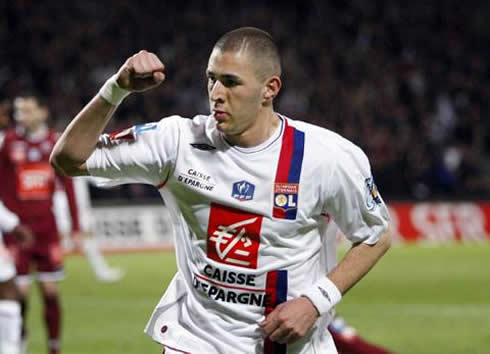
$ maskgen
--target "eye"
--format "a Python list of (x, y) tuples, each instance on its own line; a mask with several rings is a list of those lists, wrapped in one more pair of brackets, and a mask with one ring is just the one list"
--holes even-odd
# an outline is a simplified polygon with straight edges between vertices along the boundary
[(216, 78), (213, 76), (208, 76), (208, 85), (211, 86), (216, 82)]
[(225, 87), (233, 87), (238, 85), (238, 82), (234, 79), (224, 79), (222, 82)]

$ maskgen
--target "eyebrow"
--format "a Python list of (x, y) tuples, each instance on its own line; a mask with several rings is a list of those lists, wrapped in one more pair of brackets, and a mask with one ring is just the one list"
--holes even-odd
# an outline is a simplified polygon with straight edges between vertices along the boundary
[(220, 74), (207, 70), (206, 73), (208, 77), (211, 76), (213, 76), (221, 80), (228, 80), (241, 81), (241, 79), (239, 76), (232, 74)]

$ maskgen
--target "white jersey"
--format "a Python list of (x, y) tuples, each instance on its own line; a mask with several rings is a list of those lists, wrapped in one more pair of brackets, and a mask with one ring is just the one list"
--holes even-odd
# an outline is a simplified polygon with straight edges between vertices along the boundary
[[(213, 117), (199, 115), (192, 119), (173, 116), (154, 123), (140, 125), (114, 134), (102, 136), (96, 149), (86, 163), (91, 175), (115, 179), (117, 183), (138, 182), (153, 184), (158, 188), (172, 215), (178, 272), (157, 306), (145, 330), (154, 339), (167, 347), (193, 353), (269, 353), (270, 349), (257, 322), (281, 303), (297, 297), (328, 272), (322, 252), (322, 234), (326, 229), (326, 213), (330, 215), (352, 242), (375, 243), (388, 226), (388, 212), (373, 183), (368, 160), (360, 149), (335, 133), (310, 124), (281, 117), (281, 126), (265, 143), (253, 148), (230, 146), (216, 128)], [(329, 315), (321, 317), (306, 336), (291, 346), (274, 344), (274, 353), (307, 353), (336, 351), (326, 329)]]

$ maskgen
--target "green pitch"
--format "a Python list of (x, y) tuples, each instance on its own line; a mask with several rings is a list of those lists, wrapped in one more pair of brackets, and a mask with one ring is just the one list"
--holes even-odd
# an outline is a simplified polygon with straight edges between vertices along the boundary
[[(339, 307), (339, 311), (364, 337), (384, 345), (398, 353), (415, 354), (479, 354), (490, 353), (490, 244), (456, 245), (438, 247), (406, 246), (393, 248), (369, 275), (347, 294)], [(127, 274), (123, 281), (113, 284), (103, 284), (95, 281), (85, 259), (81, 257), (69, 257), (66, 262), (67, 278), (61, 285), (64, 311), (64, 331), (62, 348), (64, 354), (161, 354), (160, 347), (143, 334), (142, 330), (152, 310), (175, 271), (174, 257), (172, 253), (157, 253), (110, 256), (110, 263), (124, 268)], [(28, 325), (30, 330), (30, 354), (46, 354), (45, 337), (38, 294), (35, 290), (32, 294)]]

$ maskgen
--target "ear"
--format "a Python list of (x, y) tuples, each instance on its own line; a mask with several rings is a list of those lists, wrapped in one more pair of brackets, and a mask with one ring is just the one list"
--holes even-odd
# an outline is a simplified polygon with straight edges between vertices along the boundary
[(271, 76), (267, 81), (264, 88), (264, 94), (263, 96), (265, 101), (272, 101), (278, 94), (282, 85), (282, 84), (281, 80), (279, 76)]

